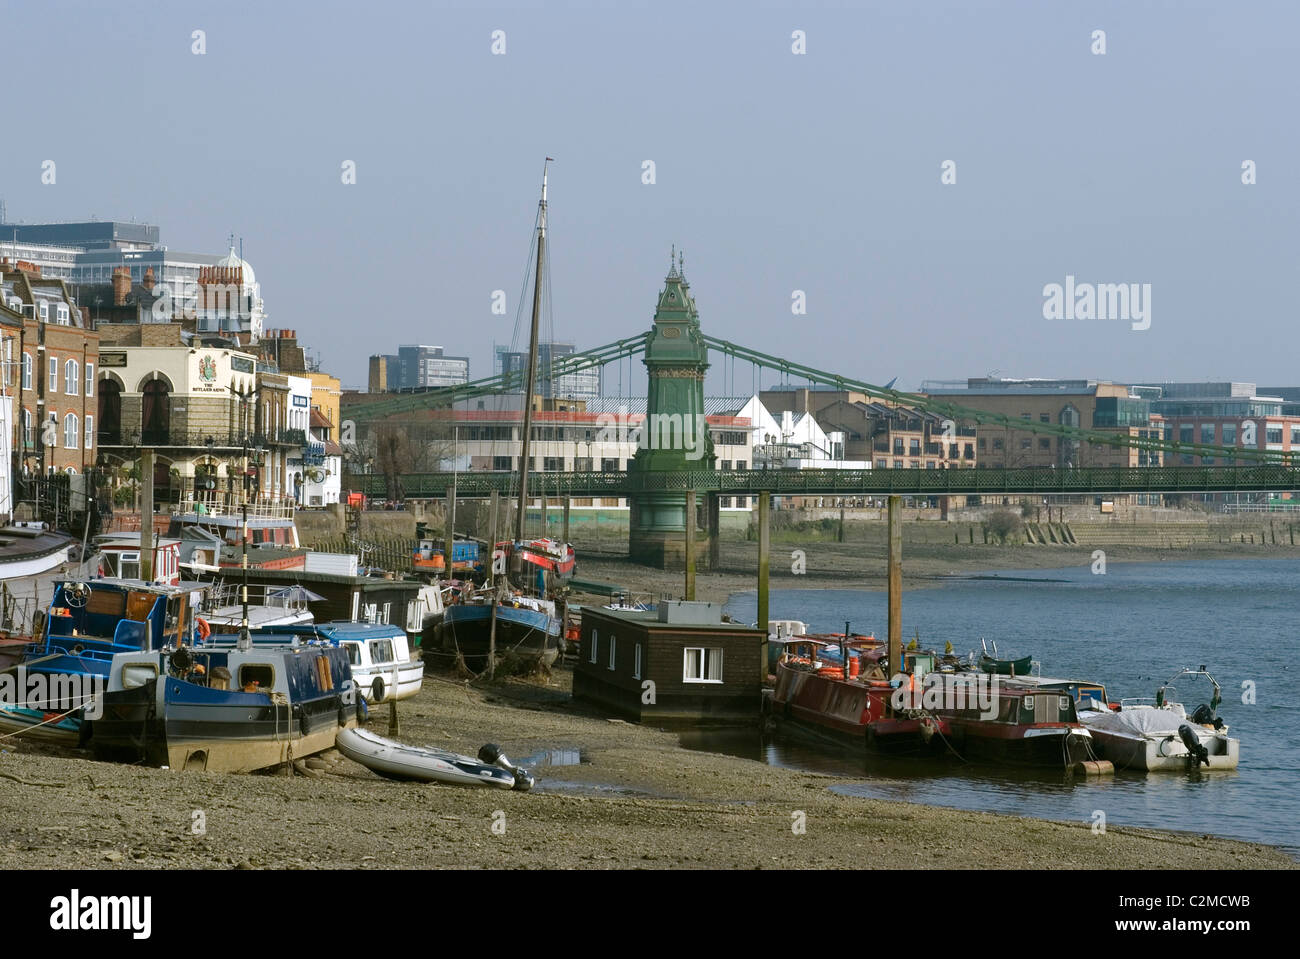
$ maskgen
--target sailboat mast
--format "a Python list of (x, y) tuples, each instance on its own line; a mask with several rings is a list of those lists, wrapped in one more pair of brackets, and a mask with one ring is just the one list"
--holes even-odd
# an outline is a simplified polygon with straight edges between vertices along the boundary
[(539, 206), (537, 250), (534, 292), (532, 307), (528, 362), (523, 403), (523, 428), (521, 440), (521, 455), (519, 501), (516, 523), (516, 541), (523, 541), (525, 536), (525, 523), (528, 497), (527, 493), (532, 419), (532, 398), (535, 386), (538, 351), (539, 320), (544, 262), (547, 206), (547, 165), (552, 160), (548, 156), (544, 165), (542, 191)]

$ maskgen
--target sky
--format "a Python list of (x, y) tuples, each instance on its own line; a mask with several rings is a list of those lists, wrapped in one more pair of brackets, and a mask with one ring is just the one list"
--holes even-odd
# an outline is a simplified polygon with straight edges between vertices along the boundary
[[(9, 137), (0, 151), (0, 193), (12, 221), (134, 219), (155, 224), (171, 249), (222, 254), (234, 232), (261, 285), (270, 327), (290, 328), (346, 386), (365, 386), (367, 356), (418, 342), (470, 357), (472, 378), (492, 373), (492, 344), (526, 343), (515, 326), (545, 157), (551, 155), (549, 255), (553, 338), (589, 348), (648, 330), (673, 244), (682, 250), (705, 332), (820, 369), (910, 390), (929, 380), (985, 375), (1100, 378), (1121, 381), (1232, 379), (1267, 385), (1300, 384), (1293, 345), (1300, 150), (1300, 5), (1292, 2), (895, 2), (844, 4), (599, 3), (75, 2), (0, 4)], [(1045, 319), (1045, 286), (1075, 284), (1150, 284), (1148, 328), (1121, 318)], [(707, 392), (746, 395), (757, 381), (748, 366), (715, 362)], [(635, 361), (622, 390), (644, 396), (644, 369)], [(506, 315), (492, 313), (493, 291), (506, 290)], [(44, 161), (55, 160), (55, 183), (42, 183)], [(494, 31), (504, 31), (505, 53), (493, 53)]]

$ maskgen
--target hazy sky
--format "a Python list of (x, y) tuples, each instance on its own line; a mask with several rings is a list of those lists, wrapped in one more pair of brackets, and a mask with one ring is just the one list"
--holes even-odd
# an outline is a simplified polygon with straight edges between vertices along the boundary
[[(673, 242), (683, 249), (706, 332), (814, 366), (910, 390), (924, 379), (985, 375), (1248, 380), (1270, 385), (1298, 383), (1294, 293), (1300, 154), (1300, 5), (1293, 2), (912, 2), (829, 5), (297, 3), (44, 2), (6, 4), (0, 14), (6, 86), (0, 189), (12, 220), (132, 219), (158, 224), (170, 248), (220, 254), (233, 230), (261, 283), (271, 326), (292, 328), (347, 385), (364, 385), (367, 355), (421, 342), (470, 356), (472, 377), (491, 373), (491, 343), (511, 341), (544, 155), (550, 155), (554, 335), (590, 347), (647, 329)], [(1044, 286), (1070, 275), (1079, 282), (1151, 284), (1150, 329), (1135, 332), (1124, 320), (1044, 320)], [(508, 315), (491, 314), (494, 289), (508, 291)], [(791, 315), (792, 291), (806, 291), (807, 315)], [(44, 160), (56, 160), (57, 183), (40, 183)], [(752, 373), (738, 365), (735, 391), (749, 392)], [(492, 55), (492, 31), (505, 31), (506, 54)], [(345, 160), (356, 161), (356, 185), (340, 182)], [(941, 184), (942, 162), (955, 161), (956, 184)], [(193, 30), (205, 30), (206, 54), (192, 54)], [(806, 31), (806, 54), (792, 53), (793, 31)], [(642, 161), (654, 160), (656, 183), (642, 184)], [(1256, 185), (1242, 185), (1245, 160), (1256, 163)], [(1105, 30), (1106, 54), (1094, 55), (1093, 30)], [(731, 391), (717, 375), (708, 392)]]

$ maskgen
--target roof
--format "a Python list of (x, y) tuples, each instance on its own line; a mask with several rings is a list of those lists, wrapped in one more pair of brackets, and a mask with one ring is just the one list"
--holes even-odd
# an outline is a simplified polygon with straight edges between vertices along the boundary
[(764, 631), (757, 627), (746, 624), (731, 622), (700, 624), (675, 622), (671, 623), (660, 622), (658, 610), (636, 610), (614, 609), (587, 605), (583, 607), (583, 616), (595, 615), (611, 618), (648, 629), (661, 629), (676, 632), (698, 631), (703, 632), (731, 632), (742, 634), (762, 635)]
[(263, 627), (262, 632), (289, 635), (314, 636), (334, 641), (364, 641), (370, 639), (405, 634), (400, 626), (392, 624), (355, 622), (338, 620), (325, 623), (307, 624), (293, 624)]
[(321, 428), (332, 429), (333, 425), (318, 409), (313, 407), (310, 412), (310, 426), (313, 428)]

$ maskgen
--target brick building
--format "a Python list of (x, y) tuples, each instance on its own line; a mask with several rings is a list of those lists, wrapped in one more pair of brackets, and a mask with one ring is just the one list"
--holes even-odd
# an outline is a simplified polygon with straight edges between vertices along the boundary
[[(32, 264), (0, 260), (0, 356), (3, 360), (4, 392), (12, 398), (11, 439), (17, 473), (83, 472), (95, 463), (97, 448), (95, 424), (96, 407), (95, 382), (99, 338), (63, 280), (43, 277)], [(53, 422), (52, 431), (42, 425)]]

